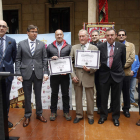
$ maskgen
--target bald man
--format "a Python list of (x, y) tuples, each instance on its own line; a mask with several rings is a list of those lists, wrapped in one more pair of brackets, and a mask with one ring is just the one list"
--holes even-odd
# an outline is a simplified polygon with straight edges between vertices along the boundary
[[(69, 74), (62, 74), (60, 75), (52, 75), (50, 78), (50, 84), (52, 93), (51, 94), (51, 113), (50, 120), (53, 121), (56, 119), (57, 113), (58, 94), (59, 90), (59, 85), (61, 85), (62, 99), (63, 103), (63, 107), (64, 117), (65, 117), (67, 121), (69, 121), (71, 120), (71, 116), (69, 114), (69, 81)], [(56, 40), (49, 45), (46, 50), (47, 51), (47, 55), (48, 59), (56, 59), (60, 57), (62, 57), (69, 56), (71, 51), (71, 45), (70, 45), (63, 39), (64, 37), (63, 31), (59, 29), (55, 31), (55, 36)]]
[[(17, 49), (16, 51), (16, 41), (13, 39), (7, 36), (6, 35), (7, 29), (8, 31), (7, 23), (5, 21), (1, 20), (0, 21), (0, 72), (9, 72), (14, 73), (14, 67), (13, 65), (15, 61)], [(12, 82), (13, 78), (13, 76), (8, 76), (10, 77), (6, 78), (6, 99), (7, 111), (7, 115), (8, 117), (9, 110), (10, 100), (9, 102), (9, 97), (11, 89)], [(12, 123), (8, 121), (8, 126), (9, 128), (13, 127), (13, 124)]]

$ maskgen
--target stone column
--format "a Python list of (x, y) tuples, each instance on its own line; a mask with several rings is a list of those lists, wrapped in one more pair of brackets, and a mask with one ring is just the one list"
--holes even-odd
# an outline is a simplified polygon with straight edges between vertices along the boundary
[(95, 23), (96, 21), (96, 0), (88, 0), (88, 23)]
[(2, 4), (2, 0), (0, 0), (0, 20), (3, 20), (3, 13)]

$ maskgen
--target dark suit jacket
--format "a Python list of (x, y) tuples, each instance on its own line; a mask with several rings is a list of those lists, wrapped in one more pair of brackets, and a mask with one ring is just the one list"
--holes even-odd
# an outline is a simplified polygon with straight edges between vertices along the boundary
[(23, 80), (29, 80), (32, 74), (33, 66), (34, 64), (34, 70), (35, 74), (38, 79), (42, 79), (43, 77), (43, 68), (44, 70), (44, 74), (48, 74), (47, 61), (47, 56), (46, 52), (45, 45), (42, 41), (36, 40), (36, 45), (34, 55), (32, 56), (30, 49), (29, 42), (28, 44), (28, 39), (21, 41), (18, 45), (18, 49), (16, 59), (16, 63), (15, 70), (17, 74), (21, 74), (23, 78)]
[(93, 40), (92, 42), (89, 43), (98, 47), (99, 44), (102, 44), (102, 42), (100, 41), (97, 42), (97, 44), (94, 44)]
[[(4, 56), (2, 58), (2, 54), (0, 52), (0, 63), (1, 61), (0, 67), (0, 71), (3, 71), (3, 63), (5, 67), (5, 71), (8, 72), (14, 73), (14, 67), (13, 65), (15, 61), (17, 51), (16, 46), (16, 41), (13, 39), (7, 36), (6, 37), (6, 43)], [(14, 79), (12, 78), (14, 77), (10, 76), (7, 78), (11, 81)]]
[(113, 59), (113, 63), (111, 69), (107, 66), (107, 60), (108, 56), (107, 51), (107, 42), (104, 43), (100, 45), (98, 45), (98, 47), (100, 51), (100, 60), (101, 64), (99, 76), (99, 79), (101, 83), (106, 83), (108, 79), (111, 76), (112, 77), (114, 81), (118, 83), (122, 81), (124, 77), (125, 76), (124, 71), (123, 69), (126, 61), (126, 49), (124, 44), (117, 42), (115, 42), (115, 46)]

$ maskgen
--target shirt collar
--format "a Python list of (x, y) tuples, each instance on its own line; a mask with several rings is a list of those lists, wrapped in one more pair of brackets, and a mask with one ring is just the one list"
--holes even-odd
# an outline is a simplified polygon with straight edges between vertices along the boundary
[(36, 39), (33, 41), (28, 38), (28, 42), (31, 43), (32, 42), (36, 43)]
[(56, 40), (56, 46), (62, 46), (63, 45), (63, 41), (60, 43), (59, 44)]
[(125, 40), (121, 43), (125, 44), (126, 41)]
[[(85, 45), (84, 43), (85, 47), (86, 47), (90, 46), (89, 45), (88, 41)], [(82, 43), (81, 46), (83, 45)]]
[[(107, 45), (109, 48), (110, 45), (107, 41)], [(113, 44), (113, 48), (115, 45), (115, 41)]]
[(2, 39), (6, 40), (6, 35), (2, 36), (4, 37), (0, 37), (0, 38), (4, 38)]

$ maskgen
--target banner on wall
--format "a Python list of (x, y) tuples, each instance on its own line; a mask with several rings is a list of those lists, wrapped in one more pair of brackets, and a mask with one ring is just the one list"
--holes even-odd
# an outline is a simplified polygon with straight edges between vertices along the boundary
[(91, 42), (92, 41), (91, 34), (94, 30), (98, 30), (100, 34), (100, 41), (103, 42), (106, 40), (105, 33), (108, 28), (114, 28), (115, 24), (114, 22), (106, 22), (104, 23), (84, 23), (83, 25), (83, 29), (87, 30), (89, 34), (89, 42)]
[[(20, 104), (24, 97), (22, 87), (22, 82), (18, 81), (16, 76), (14, 79), (12, 83), (12, 86), (10, 96), (10, 103), (14, 105), (15, 108), (17, 104), (15, 105), (13, 104), (19, 100), (18, 104), (21, 105)], [(48, 79), (48, 80), (42, 83), (42, 91), (41, 95), (42, 101), (42, 105), (43, 109), (50, 109), (51, 93), (50, 83), (50, 79)], [(44, 42), (46, 47), (50, 44), (55, 40), (55, 34), (53, 33), (49, 33), (51, 34), (38, 34), (37, 39)], [(15, 39), (17, 44), (17, 48), (19, 42), (28, 38), (27, 34), (7, 34), (7, 36), (8, 36)], [(57, 106), (58, 110), (62, 110), (63, 108), (62, 100), (61, 87), (59, 89), (58, 100), (58, 104)], [(71, 32), (64, 32), (64, 41), (65, 39), (68, 44), (71, 44)], [(70, 108), (72, 111), (72, 84), (70, 80), (69, 94), (70, 96)], [(32, 91), (32, 97), (31, 101), (33, 104), (35, 103), (33, 93)]]

